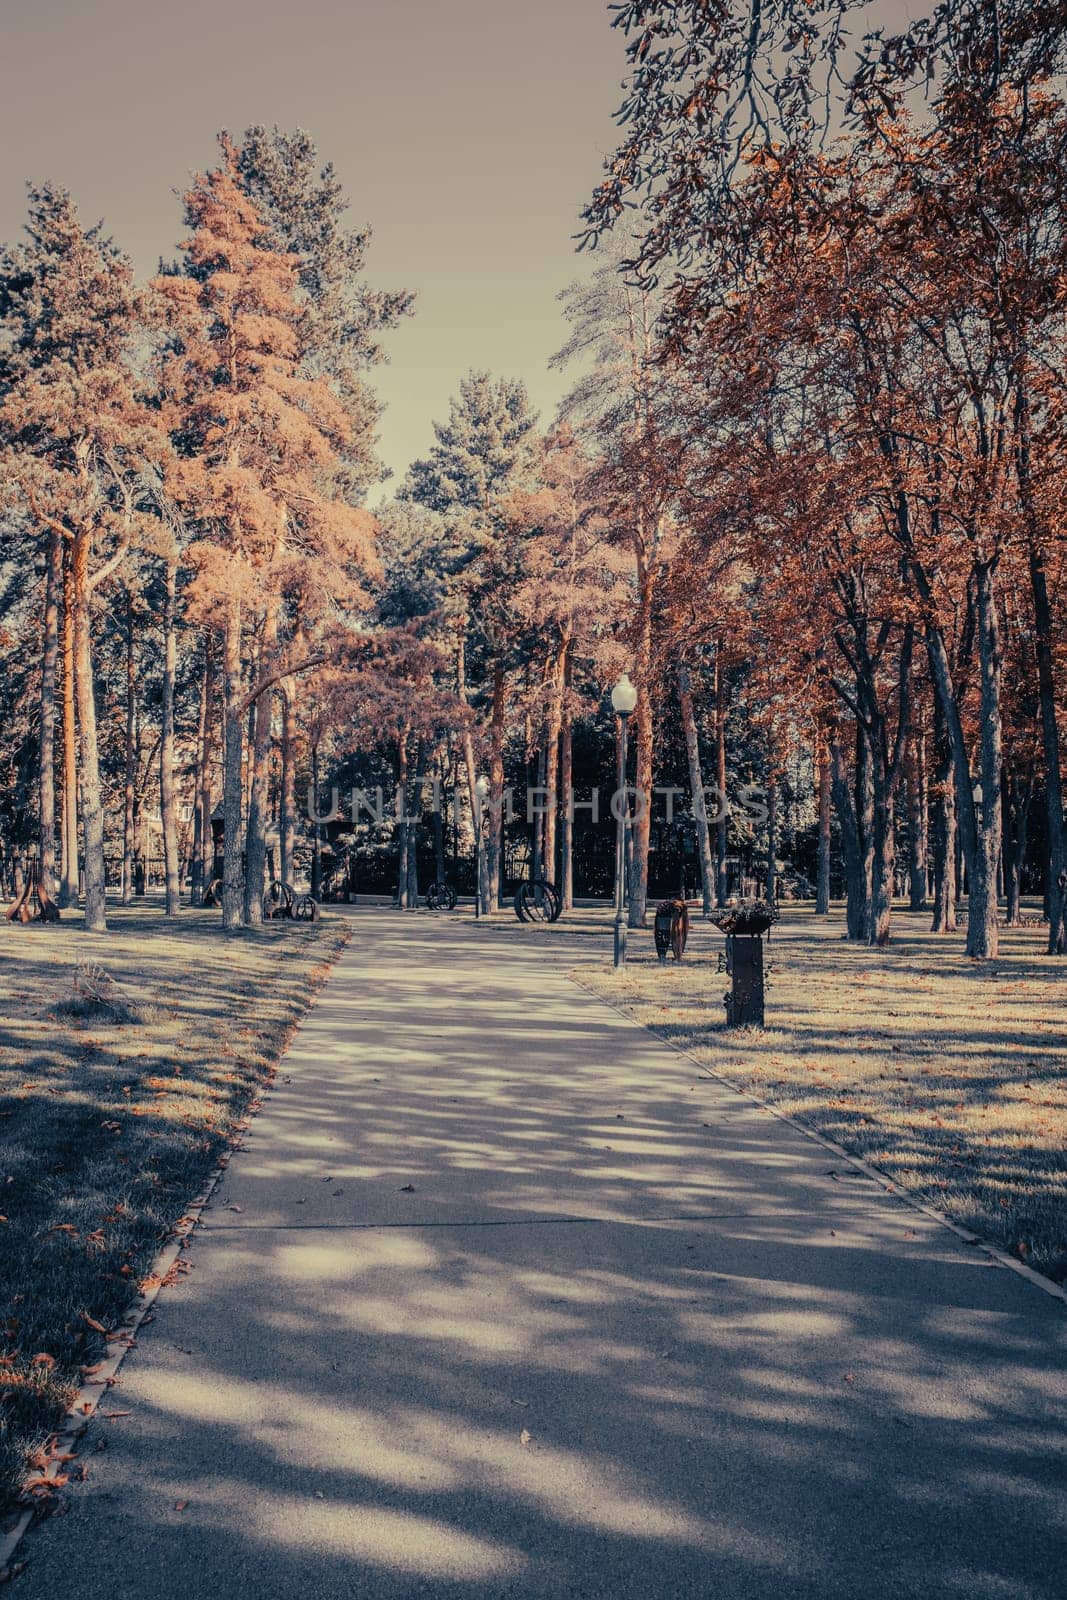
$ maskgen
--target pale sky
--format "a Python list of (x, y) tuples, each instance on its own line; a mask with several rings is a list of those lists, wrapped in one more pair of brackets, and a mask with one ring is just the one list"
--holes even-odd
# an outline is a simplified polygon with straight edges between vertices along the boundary
[(240, 131), (253, 122), (305, 127), (335, 166), (351, 202), (351, 221), (374, 227), (367, 274), (373, 282), (418, 290), (417, 314), (389, 339), (391, 362), (373, 377), (387, 408), (380, 452), (397, 475), (432, 443), (432, 420), (446, 416), (448, 398), (471, 366), (524, 379), (547, 421), (566, 381), (546, 370), (547, 357), (564, 341), (556, 291), (592, 264), (573, 252), (579, 212), (616, 137), (612, 119), (625, 69), (622, 37), (611, 28), (604, 0), (222, 0), (0, 0), (0, 238), (13, 239), (23, 225), (26, 181), (50, 179), (70, 188), (86, 221), (101, 219), (146, 276), (182, 235), (178, 198), (192, 171), (213, 163), (218, 129)]

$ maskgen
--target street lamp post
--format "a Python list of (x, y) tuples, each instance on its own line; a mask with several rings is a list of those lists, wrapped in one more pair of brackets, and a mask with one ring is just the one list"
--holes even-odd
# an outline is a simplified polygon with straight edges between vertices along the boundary
[(484, 910), (484, 837), (483, 824), (485, 803), (489, 795), (490, 787), (488, 778), (482, 773), (475, 782), (475, 814), (474, 819), (476, 843), (476, 874), (475, 919), (480, 919)]
[(614, 966), (618, 968), (626, 963), (625, 880), (626, 858), (626, 840), (629, 821), (629, 806), (626, 788), (627, 770), (628, 721), (637, 704), (637, 690), (624, 672), (611, 691), (611, 703), (618, 720), (618, 766), (616, 808), (617, 824), (614, 942)]

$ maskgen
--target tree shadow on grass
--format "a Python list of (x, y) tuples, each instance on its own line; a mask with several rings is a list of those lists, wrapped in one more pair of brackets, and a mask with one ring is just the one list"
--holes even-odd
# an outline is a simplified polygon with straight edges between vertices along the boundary
[(544, 972), (473, 960), (465, 935), (399, 933), (384, 919), (305, 1023), (274, 1094), (230, 1170), (192, 1253), (193, 1275), (160, 1301), (156, 1322), (125, 1370), (120, 1405), (132, 1415), (92, 1426), (89, 1477), (66, 1516), (34, 1538), (22, 1594), (91, 1600), (158, 1593), (408, 1597), (685, 1600), (844, 1596), (1032, 1600), (1059, 1594), (1062, 1528), (1063, 1308), (853, 1173), (833, 1172), (824, 1152)]

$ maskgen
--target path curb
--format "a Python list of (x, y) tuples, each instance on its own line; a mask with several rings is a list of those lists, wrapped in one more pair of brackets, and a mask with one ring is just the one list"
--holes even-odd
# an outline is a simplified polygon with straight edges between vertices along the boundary
[[(351, 937), (349, 928), (330, 961), (325, 979), (313, 988), (306, 1010), (291, 1024), (281, 1053), (239, 1120), (232, 1127), (231, 1140), (190, 1205), (186, 1208), (149, 1265), (143, 1281), (149, 1284), (133, 1301), (119, 1326), (106, 1334), (107, 1352), (90, 1382), (81, 1385), (59, 1429), (49, 1441), (53, 1455), (38, 1477), (45, 1482), (54, 1479), (64, 1464), (61, 1457), (74, 1451), (107, 1395), (169, 1275), (186, 1248), (227, 1169), (233, 1154), (242, 1147), (243, 1139), (272, 1085), (300, 1026), (312, 1010)], [(0, 1586), (16, 1578), (25, 1564), (12, 1562), (27, 1531), (42, 1517), (40, 1504), (26, 1505), (0, 1542)]]
[[(53, 1456), (39, 1476), (46, 1481), (54, 1479), (62, 1466), (61, 1456), (74, 1450), (95, 1416), (148, 1314), (154, 1305), (167, 1277), (181, 1256), (224, 1174), (234, 1151), (240, 1144), (235, 1144), (225, 1151), (200, 1192), (181, 1217), (168, 1239), (149, 1265), (145, 1279), (151, 1286), (136, 1297), (119, 1326), (106, 1334), (107, 1353), (92, 1379), (81, 1386), (60, 1428), (52, 1438)], [(28, 1505), (0, 1544), (0, 1585), (18, 1575), (18, 1569), (12, 1567), (12, 1560), (24, 1535), (39, 1517), (40, 1506)], [(245, 1122), (234, 1130), (239, 1136), (247, 1126)]]
[(1067, 1290), (988, 1240), (966, 1228), (924, 1201), (917, 1199), (889, 1175), (781, 1109), (773, 1103), (701, 1060), (687, 1048), (648, 1027), (622, 1005), (592, 989), (571, 971), (565, 975), (579, 989), (602, 1002), (631, 1024), (656, 1039), (700, 1069), (701, 1073), (766, 1111), (808, 1139), (822, 1146), (851, 1167), (879, 1184), (885, 1191), (908, 1207), (939, 1223), (969, 1245), (980, 1249), (998, 1263), (1010, 1269), (1052, 1298), (1067, 1305)]

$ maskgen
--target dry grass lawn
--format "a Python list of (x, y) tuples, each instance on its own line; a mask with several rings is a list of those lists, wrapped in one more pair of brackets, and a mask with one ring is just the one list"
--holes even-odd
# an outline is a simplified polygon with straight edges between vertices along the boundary
[[(11, 1501), (29, 1461), (56, 1426), (78, 1388), (80, 1367), (94, 1361), (104, 1347), (100, 1327), (115, 1326), (158, 1248), (232, 1138), (348, 933), (337, 917), (315, 925), (278, 923), (235, 937), (222, 934), (218, 912), (184, 911), (176, 924), (167, 924), (158, 908), (109, 909), (110, 935), (93, 938), (68, 914), (58, 928), (0, 926), (0, 1511)], [(74, 996), (75, 970), (89, 960), (115, 981), (108, 1005)]]
[(721, 1001), (730, 980), (715, 965), (725, 942), (717, 930), (696, 921), (684, 963), (659, 966), (648, 932), (631, 933), (629, 965), (615, 973), (605, 938), (602, 961), (581, 965), (577, 978), (722, 1075), (860, 1155), (941, 1211), (1061, 1282), (1067, 1276), (1067, 961), (1044, 954), (1045, 928), (1002, 929), (1000, 957), (990, 964), (974, 963), (965, 956), (962, 934), (935, 937), (928, 932), (929, 916), (895, 910), (891, 946), (877, 951), (844, 941), (842, 917), (816, 918), (810, 906), (787, 907), (770, 942), (766, 1031), (728, 1031)]

